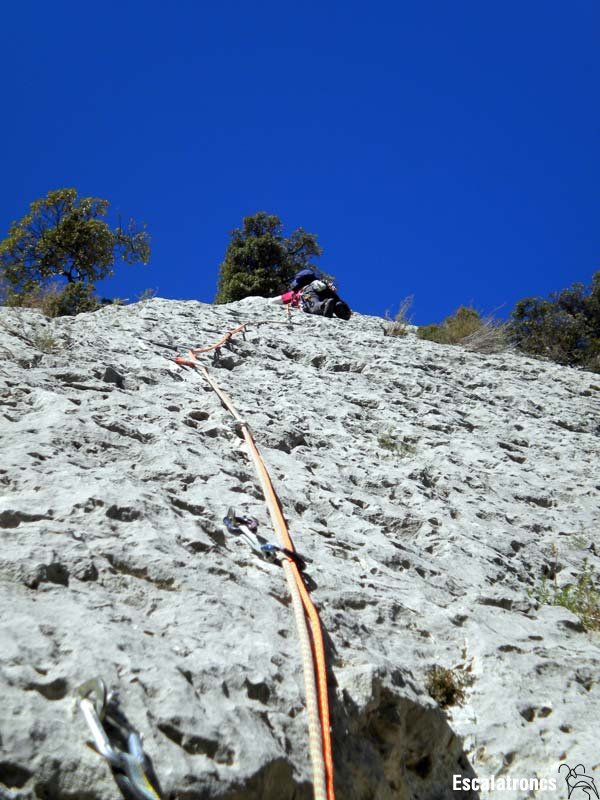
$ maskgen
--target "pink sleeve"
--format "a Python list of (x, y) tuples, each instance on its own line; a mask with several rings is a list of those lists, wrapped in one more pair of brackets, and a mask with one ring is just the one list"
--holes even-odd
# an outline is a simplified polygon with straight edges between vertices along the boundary
[(284, 304), (287, 304), (293, 301), (295, 292), (294, 294), (293, 290), (288, 292), (284, 293), (280, 296)]

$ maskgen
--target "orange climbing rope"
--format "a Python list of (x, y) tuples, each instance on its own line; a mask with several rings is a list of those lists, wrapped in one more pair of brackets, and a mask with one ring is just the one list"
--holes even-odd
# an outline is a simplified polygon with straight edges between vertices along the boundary
[(192, 348), (190, 352), (193, 356), (211, 351), (225, 345), (235, 334), (244, 332), (248, 323), (244, 323), (236, 328), (228, 332), (217, 342), (205, 348)]
[[(304, 668), (312, 759), (315, 795), (316, 800), (335, 800), (333, 759), (332, 754), (326, 660), (322, 629), (319, 616), (296, 563), (292, 558), (286, 557), (282, 562), (293, 600), (299, 596), (305, 613), (308, 618), (312, 640), (312, 665)], [(173, 359), (178, 364), (200, 370), (225, 407), (240, 426), (250, 457), (254, 464), (274, 528), (277, 533), (281, 546), (295, 553), (295, 548), (282, 512), (279, 500), (266, 467), (248, 424), (239, 414), (232, 401), (210, 374), (207, 368), (196, 359), (196, 354), (208, 352), (221, 346), (237, 333), (244, 331), (248, 325), (244, 324), (226, 334), (217, 344), (204, 348), (194, 348), (190, 350), (187, 358), (180, 356)], [(304, 656), (307, 647), (297, 609), (298, 604), (294, 602), (300, 637)], [(318, 709), (311, 709), (316, 687)], [(315, 740), (320, 737), (318, 749)]]

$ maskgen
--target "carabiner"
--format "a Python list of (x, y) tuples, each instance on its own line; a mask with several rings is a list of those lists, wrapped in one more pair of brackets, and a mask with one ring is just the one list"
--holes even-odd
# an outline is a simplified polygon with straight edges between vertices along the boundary
[[(139, 800), (162, 800), (150, 782), (145, 771), (146, 759), (139, 734), (128, 725), (125, 728), (128, 752), (117, 749), (113, 746), (102, 722), (105, 718), (119, 728), (125, 727), (122, 722), (113, 719), (107, 709), (108, 697), (105, 683), (99, 678), (95, 678), (81, 685), (77, 691), (80, 709), (91, 731), (97, 751), (107, 760), (113, 769), (121, 773), (121, 779)], [(89, 695), (95, 695), (92, 700)]]

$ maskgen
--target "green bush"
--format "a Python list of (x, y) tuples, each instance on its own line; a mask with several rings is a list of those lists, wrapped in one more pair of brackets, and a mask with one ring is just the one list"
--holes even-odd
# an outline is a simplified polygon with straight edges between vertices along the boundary
[(596, 631), (600, 630), (600, 593), (595, 587), (597, 575), (585, 559), (581, 571), (576, 577), (575, 583), (559, 588), (555, 580), (552, 584), (547, 578), (543, 579), (538, 587), (529, 594), (541, 603), (564, 607), (576, 615), (586, 629)]
[(484, 323), (479, 314), (474, 308), (462, 306), (457, 309), (454, 315), (449, 316), (441, 324), (433, 324), (419, 327), (417, 334), (419, 338), (443, 344), (457, 344), (481, 329)]
[(517, 303), (511, 315), (510, 333), (518, 349), (528, 354), (546, 357), (560, 364), (579, 366), (592, 371), (600, 372), (600, 271), (594, 274), (590, 288), (578, 282), (566, 289), (550, 294), (548, 299), (534, 297), (524, 298)]
[(4, 304), (11, 307), (21, 307), (38, 309), (46, 316), (51, 318), (68, 315), (73, 316), (79, 313), (96, 310), (100, 307), (98, 301), (93, 295), (93, 285), (80, 282), (66, 284), (63, 288), (55, 283), (44, 286), (36, 285), (26, 291), (5, 290)]

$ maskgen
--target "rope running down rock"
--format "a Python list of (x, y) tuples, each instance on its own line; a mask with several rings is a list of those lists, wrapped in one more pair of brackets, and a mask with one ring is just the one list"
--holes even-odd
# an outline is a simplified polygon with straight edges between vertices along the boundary
[[(330, 727), (330, 715), (328, 695), (326, 661), (322, 628), (318, 613), (295, 562), (290, 557), (282, 559), (282, 563), (292, 600), (301, 649), (305, 686), (309, 733), (309, 746), (311, 757), (315, 800), (335, 800), (333, 776), (334, 775)], [(269, 474), (247, 423), (239, 414), (231, 399), (221, 388), (204, 365), (197, 361), (196, 354), (209, 352), (223, 345), (234, 335), (246, 330), (248, 324), (243, 324), (226, 334), (216, 343), (208, 347), (191, 349), (187, 358), (179, 356), (172, 360), (177, 364), (199, 370), (240, 427), (250, 458), (254, 464), (273, 525), (282, 547), (295, 551), (293, 543)], [(306, 616), (309, 622), (312, 645), (306, 622)]]

